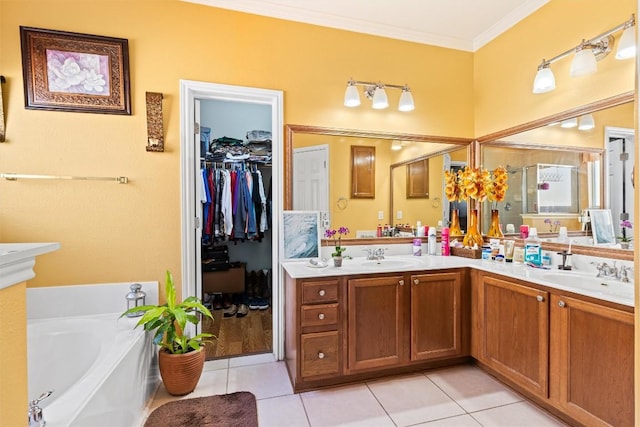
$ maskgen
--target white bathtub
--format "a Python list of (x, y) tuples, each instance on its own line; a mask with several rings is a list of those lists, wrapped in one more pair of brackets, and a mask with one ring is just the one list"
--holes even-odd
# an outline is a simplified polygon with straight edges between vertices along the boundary
[[(157, 364), (157, 349), (151, 344), (151, 337), (140, 328), (133, 329), (138, 319), (119, 318), (120, 312), (41, 318), (29, 318), (28, 323), (28, 381), (29, 399), (35, 399), (47, 390), (54, 390), (53, 394), (42, 402), (43, 415), (48, 427), (71, 426), (91, 427), (134, 426), (141, 425), (146, 407), (159, 383)], [(49, 299), (49, 306), (55, 305), (56, 300), (75, 287), (65, 287), (58, 293), (55, 288), (37, 289), (28, 289), (28, 307)], [(117, 291), (113, 293), (119, 301), (124, 293)], [(77, 306), (87, 307), (76, 298)], [(87, 289), (75, 293), (82, 295)], [(122, 306), (122, 300), (115, 303)]]

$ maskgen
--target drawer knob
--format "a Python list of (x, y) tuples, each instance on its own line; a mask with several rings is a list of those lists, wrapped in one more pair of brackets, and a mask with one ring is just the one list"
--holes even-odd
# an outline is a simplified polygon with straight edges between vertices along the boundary
[(324, 313), (320, 313), (319, 315), (318, 313), (318, 317), (320, 320), (324, 320), (325, 319), (325, 315)]
[(399, 282), (398, 282), (400, 286), (403, 286), (404, 284), (404, 280), (399, 280)]
[(562, 308), (566, 306), (566, 303), (565, 302), (561, 300), (561, 301), (558, 302), (558, 306)]
[(543, 296), (541, 295), (537, 295), (536, 298), (538, 302), (543, 302), (545, 300)]
[(414, 279), (414, 284), (417, 285), (420, 283), (418, 279)]
[(319, 352), (318, 354), (318, 358), (320, 359), (324, 359), (325, 355), (323, 352)]
[(325, 296), (326, 294), (325, 290), (321, 289), (321, 291), (320, 289), (318, 293), (319, 295), (320, 296)]

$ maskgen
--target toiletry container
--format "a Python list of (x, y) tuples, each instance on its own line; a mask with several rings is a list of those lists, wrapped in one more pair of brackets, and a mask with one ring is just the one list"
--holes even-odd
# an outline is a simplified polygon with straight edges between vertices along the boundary
[(524, 243), (524, 262), (531, 263), (537, 266), (541, 266), (542, 262), (542, 253), (541, 242), (537, 234), (537, 229), (534, 227), (530, 227), (529, 234)]
[(432, 227), (430, 227), (428, 233), (428, 254), (431, 255), (436, 255), (436, 246), (437, 242), (436, 237), (436, 229)]
[(450, 248), (449, 243), (450, 245), (449, 238), (450, 234), (449, 229), (448, 227), (443, 227), (441, 233), (441, 255), (444, 256), (449, 256), (450, 254)]
[(414, 256), (421, 256), (422, 240), (420, 239), (414, 239), (413, 241), (412, 252)]

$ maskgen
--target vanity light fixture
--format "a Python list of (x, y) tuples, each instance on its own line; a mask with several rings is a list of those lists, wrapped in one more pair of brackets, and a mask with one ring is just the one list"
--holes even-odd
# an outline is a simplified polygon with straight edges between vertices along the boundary
[(364, 93), (366, 97), (372, 101), (372, 108), (377, 109), (386, 109), (389, 105), (388, 97), (385, 89), (389, 88), (398, 89), (402, 91), (399, 101), (398, 110), (404, 112), (411, 111), (415, 109), (413, 97), (410, 88), (406, 85), (384, 84), (380, 82), (375, 83), (371, 82), (359, 81), (349, 79), (345, 93), (344, 102), (345, 107), (356, 107), (360, 105), (360, 97), (356, 86), (364, 86)]
[(579, 122), (578, 129), (582, 131), (594, 129), (595, 128), (595, 124), (594, 119), (592, 114), (588, 114), (581, 116)]
[(561, 128), (572, 128), (578, 126), (578, 123), (577, 118), (573, 117), (575, 118), (566, 119), (561, 122), (560, 125)]
[(580, 44), (548, 60), (543, 59), (537, 70), (533, 86), (533, 94), (539, 94), (549, 92), (555, 89), (555, 78), (551, 69), (551, 64), (570, 55), (574, 54), (570, 70), (570, 76), (575, 77), (591, 74), (597, 72), (597, 61), (606, 57), (611, 51), (615, 42), (614, 33), (623, 30), (616, 53), (616, 59), (628, 59), (636, 56), (635, 30), (635, 15), (632, 14), (630, 19), (615, 27), (597, 36), (587, 40), (583, 39)]

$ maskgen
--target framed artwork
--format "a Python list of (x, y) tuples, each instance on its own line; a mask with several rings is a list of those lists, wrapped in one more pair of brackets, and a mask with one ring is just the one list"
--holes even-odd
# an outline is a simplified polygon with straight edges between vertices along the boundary
[(284, 260), (302, 260), (320, 257), (321, 238), (320, 225), (320, 211), (283, 211), (283, 238)]
[(591, 224), (593, 240), (595, 245), (608, 245), (615, 244), (616, 242), (615, 232), (610, 209), (590, 209), (589, 212), (591, 219)]
[(46, 110), (131, 115), (128, 45), (128, 39), (115, 38), (26, 27), (21, 26), (20, 30), (25, 99), (25, 108)]

